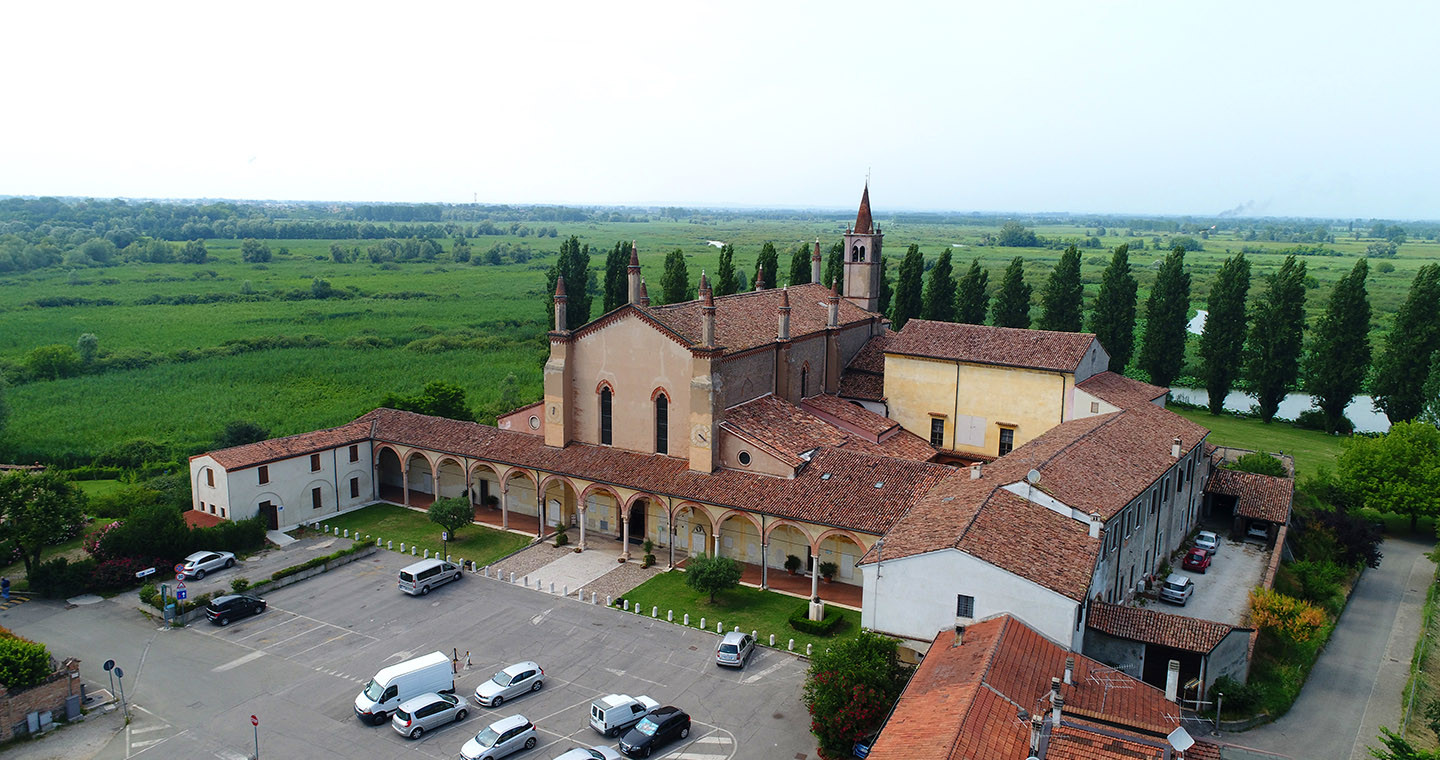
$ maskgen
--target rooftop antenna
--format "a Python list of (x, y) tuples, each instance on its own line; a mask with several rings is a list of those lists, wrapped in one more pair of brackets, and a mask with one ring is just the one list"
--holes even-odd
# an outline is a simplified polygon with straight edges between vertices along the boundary
[(1194, 740), (1183, 727), (1177, 726), (1167, 737), (1168, 743), (1177, 751), (1183, 753), (1195, 744)]
[(1087, 679), (1102, 686), (1103, 692), (1100, 710), (1104, 712), (1110, 689), (1133, 689), (1133, 677), (1126, 674), (1112, 667), (1091, 668)]
[(1033, 489), (1040, 481), (1041, 477), (1041, 473), (1036, 469), (1031, 468), (1026, 475), (1027, 491), (1026, 500), (1033, 502)]

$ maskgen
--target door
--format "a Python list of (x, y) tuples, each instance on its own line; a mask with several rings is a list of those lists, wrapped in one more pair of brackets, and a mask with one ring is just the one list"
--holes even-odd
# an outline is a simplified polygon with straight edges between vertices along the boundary
[(629, 535), (631, 543), (643, 543), (645, 536), (645, 517), (648, 505), (646, 502), (639, 502), (631, 508), (629, 516)]
[(260, 502), (259, 509), (261, 515), (265, 517), (268, 526), (268, 530), (278, 530), (279, 526), (278, 509), (269, 501)]

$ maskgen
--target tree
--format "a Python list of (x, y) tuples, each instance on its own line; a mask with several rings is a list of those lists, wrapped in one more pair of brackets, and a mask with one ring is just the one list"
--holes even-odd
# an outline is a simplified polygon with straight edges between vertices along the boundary
[(379, 406), (383, 407), (465, 421), (474, 421), (474, 415), (466, 405), (466, 392), (463, 387), (443, 381), (435, 380), (427, 383), (419, 396), (409, 397), (402, 397), (392, 393), (386, 395)]
[(573, 330), (587, 323), (590, 319), (595, 277), (590, 268), (590, 253), (588, 243), (582, 246), (577, 236), (572, 236), (561, 243), (558, 260), (547, 272), (547, 315), (553, 325), (554, 313), (554, 302), (553, 295), (556, 289), (558, 277), (563, 275), (566, 286), (567, 303), (566, 318), (568, 328)]
[(1349, 439), (1337, 463), (1337, 479), (1341, 489), (1356, 503), (1379, 511), (1408, 515), (1413, 533), (1421, 516), (1440, 516), (1440, 429), (1427, 423), (1401, 421), (1393, 425), (1388, 433), (1379, 437), (1356, 437)]
[(1433, 358), (1440, 349), (1440, 310), (1435, 305), (1440, 302), (1440, 264), (1428, 264), (1418, 271), (1405, 301), (1397, 312), (1392, 329), (1386, 338), (1386, 349), (1377, 362), (1372, 388), (1376, 406), (1385, 413), (1391, 422), (1412, 420), (1424, 409), (1423, 390), (1428, 379)]
[(924, 260), (917, 244), (911, 244), (900, 266), (899, 276), (891, 309), (892, 328), (898, 331), (912, 318), (920, 316), (923, 305), (922, 286)]
[(1147, 302), (1147, 318), (1139, 361), (1142, 368), (1149, 374), (1151, 383), (1168, 388), (1179, 374), (1184, 361), (1191, 275), (1184, 271), (1184, 250), (1176, 247), (1166, 258), (1159, 271)]
[(811, 249), (802, 243), (792, 254), (790, 265), (789, 277), (787, 281), (788, 286), (811, 283)]
[(984, 325), (988, 309), (988, 270), (982, 269), (977, 258), (972, 260), (970, 267), (957, 283), (954, 321), (961, 323)]
[(631, 242), (620, 241), (616, 243), (607, 255), (606, 261), (602, 312), (607, 313), (627, 304), (629, 296), (628, 285), (628, 267), (631, 249)]
[(182, 263), (203, 264), (208, 260), (208, 252), (205, 244), (203, 240), (196, 239), (187, 242), (180, 250), (179, 259)]
[(1385, 747), (1381, 749), (1367, 747), (1370, 754), (1379, 760), (1440, 760), (1440, 752), (1428, 751), (1416, 748), (1406, 740), (1403, 736), (1396, 734), (1386, 727), (1382, 726), (1380, 740)]
[(1048, 280), (1042, 296), (1042, 313), (1039, 325), (1040, 329), (1067, 332), (1079, 332), (1082, 328), (1083, 287), (1080, 269), (1080, 256), (1077, 246), (1071, 245), (1062, 254)]
[(954, 321), (956, 289), (950, 250), (944, 250), (930, 272), (923, 296), (923, 314), (925, 319), (950, 322)]
[(17, 692), (44, 682), (51, 672), (50, 662), (51, 658), (45, 645), (15, 636), (0, 637), (0, 682)]
[(716, 593), (738, 586), (742, 573), (742, 568), (735, 560), (725, 557), (700, 554), (690, 558), (686, 564), (685, 583), (699, 593), (708, 593), (710, 603), (715, 603)]
[(689, 287), (688, 271), (683, 251), (678, 248), (667, 255), (661, 282), (661, 303), (667, 304), (683, 302), (694, 298)]
[[(763, 268), (763, 273), (759, 276), (764, 288), (774, 288), (777, 281), (778, 271), (778, 255), (775, 247), (772, 242), (767, 241), (763, 244), (760, 252), (757, 257), (757, 269)], [(759, 289), (761, 285), (757, 284), (755, 289)]]
[(1234, 462), (1224, 466), (1224, 468), (1243, 472), (1267, 475), (1278, 477), (1285, 477), (1289, 475), (1283, 462), (1269, 454), (1261, 452), (1252, 452), (1241, 456)]
[[(1419, 418), (1440, 427), (1440, 349), (1433, 354), (1428, 378), (1423, 387), (1423, 410)], [(3, 394), (0, 394), (0, 433), (3, 433), (5, 409), (3, 401)], [(3, 391), (3, 380), (0, 380), (0, 391)]]
[(1250, 283), (1250, 264), (1242, 252), (1226, 260), (1218, 272), (1207, 301), (1207, 313), (1199, 344), (1202, 377), (1207, 391), (1210, 415), (1219, 415), (1224, 407), (1224, 402), (1240, 373), (1246, 334), (1246, 300)]
[[(840, 282), (843, 296), (844, 266), (844, 243), (837, 242), (830, 247), (826, 259), (822, 284), (829, 288), (833, 282)], [(883, 305), (880, 309), (880, 313), (887, 313)], [(884, 263), (883, 256), (881, 262), (883, 271)], [(888, 296), (883, 299), (888, 305)]]
[(272, 255), (268, 245), (252, 238), (248, 238), (242, 241), (241, 250), (242, 261), (249, 263), (261, 263), (271, 261)]
[(811, 731), (816, 737), (820, 756), (829, 759), (848, 758), (855, 742), (873, 733), (880, 728), (908, 680), (909, 669), (898, 660), (898, 640), (863, 629), (858, 635), (837, 640), (813, 654), (802, 697), (812, 718)]
[(84, 333), (77, 338), (76, 350), (82, 363), (87, 367), (93, 365), (98, 355), (98, 337), (92, 333)]
[(26, 364), (32, 377), (39, 379), (54, 380), (71, 377), (79, 374), (82, 364), (80, 356), (71, 346), (61, 344), (36, 347), (26, 355)]
[(1030, 302), (1033, 288), (1024, 281), (1023, 258), (1016, 256), (1006, 270), (995, 298), (992, 312), (995, 326), (1028, 329), (1030, 325)]
[(1280, 404), (1293, 385), (1297, 376), (1302, 352), (1306, 265), (1291, 254), (1278, 270), (1267, 277), (1267, 292), (1252, 311), (1250, 332), (1246, 347), (1246, 380), (1248, 388), (1257, 396), (1262, 422), (1270, 423)]
[(737, 273), (733, 264), (734, 245), (727, 243), (721, 246), (719, 264), (717, 268), (713, 294), (718, 297), (735, 293), (739, 291), (739, 284), (737, 280)]
[[(889, 313), (893, 290), (893, 285), (888, 273), (888, 259), (881, 257), (880, 262), (881, 273), (880, 278), (880, 290), (877, 301), (877, 312), (883, 315)], [(843, 296), (843, 273), (840, 278), (833, 282), (838, 283)]]
[(1133, 350), (1138, 284), (1132, 275), (1128, 259), (1128, 244), (1122, 244), (1115, 249), (1110, 262), (1103, 274), (1100, 288), (1091, 317), (1090, 330), (1109, 354), (1108, 370), (1117, 373), (1123, 373), (1130, 360)]
[(217, 437), (215, 442), (216, 448), (228, 448), (258, 442), (268, 439), (270, 435), (269, 429), (257, 423), (246, 420), (234, 420), (227, 423)]
[(449, 533), (449, 540), (455, 540), (455, 535), (459, 529), (472, 523), (474, 519), (473, 509), (466, 497), (450, 497), (435, 500), (427, 512), (430, 521), (440, 526)]
[(996, 244), (1000, 246), (1013, 247), (1033, 247), (1039, 245), (1039, 241), (1034, 232), (1026, 228), (1020, 223), (1013, 221), (1006, 221), (1001, 227), (996, 237)]
[(41, 552), (45, 547), (68, 539), (82, 519), (86, 501), (84, 492), (54, 471), (14, 471), (0, 478), (0, 517), (5, 524), (6, 538), (20, 551), (28, 576), (40, 563)]
[(1326, 431), (1332, 433), (1339, 429), (1345, 408), (1361, 389), (1370, 364), (1371, 350), (1368, 336), (1371, 312), (1366, 286), (1368, 267), (1366, 259), (1360, 258), (1349, 274), (1337, 281), (1326, 311), (1315, 325), (1306, 368), (1306, 388), (1324, 415)]

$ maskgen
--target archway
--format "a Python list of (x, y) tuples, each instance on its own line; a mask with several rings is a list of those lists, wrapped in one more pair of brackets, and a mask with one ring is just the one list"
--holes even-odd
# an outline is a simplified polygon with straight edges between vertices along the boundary
[(856, 565), (865, 551), (855, 536), (847, 532), (832, 530), (822, 535), (817, 543), (817, 555), (822, 566), (827, 562), (834, 563), (837, 569), (833, 578), (835, 582), (857, 585), (861, 584), (861, 573), (856, 569)]
[(502, 514), (502, 528), (521, 530), (539, 534), (539, 505), (536, 485), (532, 475), (529, 471), (517, 468), (509, 471), (503, 476), (500, 503)]
[(710, 552), (712, 548), (711, 538), (713, 531), (709, 518), (702, 508), (692, 503), (686, 503), (676, 509), (673, 525), (674, 546), (677, 552), (684, 556), (690, 556)]
[(717, 531), (719, 542), (718, 554), (744, 563), (759, 565), (762, 561), (760, 525), (748, 513), (732, 512), (719, 519)]
[(391, 448), (387, 446), (379, 450), (376, 463), (379, 496), (382, 500), (400, 504), (405, 504), (403, 468), (398, 454)]
[(469, 496), (471, 503), (476, 509), (477, 513), (483, 510), (498, 511), (500, 507), (501, 481), (497, 470), (490, 464), (483, 462), (477, 462), (471, 466)]
[(539, 502), (539, 513), (543, 524), (537, 534), (543, 536), (547, 530), (563, 525), (569, 527), (578, 527), (578, 493), (574, 486), (565, 477), (552, 475), (543, 480), (539, 491), (543, 495)]
[(436, 498), (448, 498), (465, 497), (467, 490), (467, 482), (464, 468), (456, 459), (446, 457), (441, 460), (437, 469), (437, 479), (435, 493)]
[(799, 560), (797, 573), (808, 572), (810, 564), (810, 541), (803, 531), (796, 525), (786, 522), (782, 522), (771, 527), (768, 533), (766, 553), (767, 565), (772, 568), (784, 568), (787, 560), (791, 555)]

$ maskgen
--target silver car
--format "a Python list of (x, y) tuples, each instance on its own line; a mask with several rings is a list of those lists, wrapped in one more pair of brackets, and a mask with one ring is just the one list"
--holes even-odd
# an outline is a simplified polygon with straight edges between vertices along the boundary
[(415, 697), (400, 704), (392, 716), (391, 725), (399, 733), (413, 739), (419, 738), (424, 732), (452, 722), (460, 722), (468, 715), (469, 703), (464, 697), (432, 692)]
[(544, 679), (544, 670), (533, 660), (512, 665), (495, 674), (476, 688), (474, 695), (478, 704), (497, 709), (505, 700), (519, 696), (529, 691), (538, 691), (542, 688)]
[(729, 632), (724, 635), (717, 647), (716, 654), (717, 665), (723, 666), (744, 667), (753, 652), (756, 643), (754, 638), (749, 634), (738, 632)]
[(515, 715), (492, 723), (463, 745), (459, 754), (466, 760), (494, 760), (511, 754), (522, 749), (532, 749), (538, 743), (538, 736), (534, 725), (521, 715)]
[(589, 748), (574, 748), (556, 757), (555, 760), (623, 760), (623, 756), (616, 750), (608, 746), (597, 745)]
[(227, 552), (215, 552), (199, 551), (187, 556), (182, 564), (182, 569), (178, 574), (190, 579), (198, 580), (203, 579), (208, 572), (231, 567), (235, 564), (235, 557), (233, 553)]

